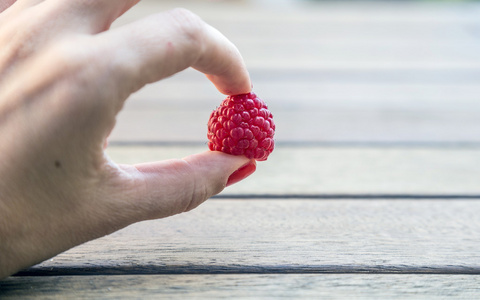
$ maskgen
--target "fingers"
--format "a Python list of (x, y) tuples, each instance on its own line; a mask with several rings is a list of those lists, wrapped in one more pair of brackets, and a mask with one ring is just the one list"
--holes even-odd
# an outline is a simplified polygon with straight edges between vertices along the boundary
[[(67, 38), (75, 56), (73, 61), (77, 61), (82, 57), (88, 57), (89, 61), (94, 62), (100, 74), (108, 70), (111, 86), (117, 86), (121, 95), (128, 95), (149, 83), (157, 81), (174, 74), (188, 67), (192, 67), (206, 74), (221, 93), (232, 95), (250, 92), (251, 82), (242, 57), (236, 47), (219, 32), (202, 21), (199, 17), (184, 9), (177, 9), (172, 11), (155, 15), (115, 30), (103, 32), (88, 39), (85, 35), (80, 35), (81, 39)], [(95, 33), (104, 30), (118, 16), (135, 4), (139, 0), (107, 1), (68, 1), (52, 0), (43, 2), (32, 8), (43, 11), (47, 7), (58, 9), (61, 13), (42, 14), (43, 20), (36, 13), (30, 17), (26, 14), (8, 23), (10, 30), (1, 32), (0, 39), (5, 48), (5, 55), (0, 58), (0, 64), (5, 76), (26, 57), (33, 53), (39, 53), (43, 45), (51, 44), (52, 39), (68, 37), (69, 32)], [(108, 9), (97, 9), (97, 5), (106, 5)], [(16, 32), (17, 28), (25, 28), (20, 33)], [(33, 30), (25, 29), (29, 23)], [(29, 1), (16, 3), (25, 5)], [(60, 20), (50, 16), (60, 16)], [(77, 12), (84, 9), (83, 15)], [(123, 102), (127, 97), (118, 100)], [(32, 4), (36, 0), (29, 0)], [(82, 53), (79, 57), (76, 52)]]
[(63, 22), (65, 22), (64, 26), (72, 26), (73, 31), (84, 32), (94, 34), (108, 29), (113, 22), (120, 16), (140, 1), (141, 0), (117, 0), (113, 1), (109, 0), (76, 0), (72, 1), (56, 0), (52, 0), (48, 2), (49, 10), (56, 11), (58, 16), (62, 16)]
[[(17, 12), (17, 13), (29, 7), (31, 7), (35, 5), (44, 1), (46, 0), (24, 0), (20, 1), (14, 0), (5, 0), (3, 2), (7, 4), (6, 8), (9, 8), (7, 7), (11, 6), (11, 10)], [(10, 5), (9, 4), (7, 3), (10, 3)], [(1, 3), (0, 5), (1, 7)]]
[[(44, 26), (48, 31), (53, 29), (57, 32), (64, 30), (71, 30), (77, 32), (94, 34), (105, 30), (109, 28), (112, 22), (140, 1), (141, 0), (118, 0), (114, 1), (108, 0), (73, 0), (69, 1), (57, 0), (24, 0), (16, 2), (15, 0), (5, 0), (0, 2), (0, 12), (11, 6), (13, 7), (9, 13), (10, 22), (13, 18), (21, 20), (21, 27), (16, 28), (28, 29), (29, 25), (32, 30), (38, 31), (35, 24), (49, 24), (50, 26)], [(28, 9), (37, 6), (33, 11)], [(43, 4), (38, 7), (37, 4)]]
[(209, 198), (221, 192), (226, 186), (230, 176), (243, 166), (249, 165), (249, 172), (242, 172), (242, 178), (235, 177), (233, 181), (238, 181), (250, 175), (255, 169), (255, 162), (250, 160), (243, 156), (233, 156), (218, 152), (210, 151), (190, 156), (182, 160), (173, 160), (137, 165), (133, 168), (125, 169), (134, 180), (136, 186), (134, 195), (129, 194), (127, 201), (129, 202), (135, 215), (135, 221), (166, 217), (193, 209)]
[[(107, 30), (115, 19), (136, 4), (139, 0), (75, 0), (70, 1), (58, 0), (23, 0), (17, 2), (6, 11), (0, 15), (0, 24), (5, 24), (0, 31), (0, 44), (3, 52), (0, 58), (0, 77), (8, 75), (14, 68), (33, 55), (40, 53), (45, 46), (53, 44), (64, 39), (72, 39), (76, 36), (92, 35)], [(4, 6), (11, 4), (10, 0), (6, 2), (0, 2)]]
[(105, 53), (111, 53), (110, 61), (119, 82), (125, 82), (134, 83), (134, 91), (149, 83), (163, 79), (189, 67), (192, 67), (206, 74), (221, 93), (228, 94), (248, 93), (251, 89), (251, 82), (243, 60), (237, 48), (219, 32), (202, 21), (199, 17), (184, 9), (176, 9), (171, 11), (153, 16), (113, 31), (106, 32), (97, 36), (98, 42), (105, 47)]

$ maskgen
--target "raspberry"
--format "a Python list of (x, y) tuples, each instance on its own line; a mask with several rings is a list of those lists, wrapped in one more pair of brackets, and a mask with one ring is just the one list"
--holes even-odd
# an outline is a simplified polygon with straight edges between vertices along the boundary
[(274, 148), (274, 139), (275, 125), (272, 114), (265, 103), (253, 93), (229, 96), (225, 99), (217, 109), (212, 112), (208, 124), (208, 132), (207, 136), (209, 140), (208, 145), (209, 149), (213, 151), (221, 151), (228, 154), (237, 155), (244, 155), (248, 158), (260, 161), (265, 161)]

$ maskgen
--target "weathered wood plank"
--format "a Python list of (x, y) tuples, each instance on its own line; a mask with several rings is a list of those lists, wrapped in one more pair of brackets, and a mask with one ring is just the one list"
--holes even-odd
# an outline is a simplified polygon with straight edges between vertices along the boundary
[(333, 200), (329, 201), (295, 200), (296, 201), (258, 200), (211, 200), (191, 212), (165, 219), (138, 223), (111, 235), (77, 247), (30, 269), (25, 274), (48, 275), (103, 274), (156, 274), (215, 273), (381, 273), (480, 274), (479, 234), (480, 222), (478, 216), (480, 201), (418, 201), (414, 200), (390, 201)]
[[(327, 111), (319, 109), (305, 110), (278, 110), (272, 109), (277, 127), (275, 137), (276, 141), (287, 142), (393, 142), (400, 143), (423, 142), (449, 142), (454, 143), (471, 142), (480, 143), (480, 112), (473, 111), (455, 112), (428, 112), (386, 111), (377, 110), (369, 111)], [(163, 141), (202, 142), (206, 141), (207, 121), (213, 109), (197, 110), (181, 110), (143, 111), (125, 110), (119, 114), (117, 124), (110, 137), (110, 141), (126, 142)]]
[[(306, 77), (296, 78), (295, 74), (282, 76), (277, 73), (274, 79), (261, 75), (254, 90), (266, 100), (275, 117), (278, 128), (276, 138), (280, 141), (376, 141), (383, 142), (442, 141), (457, 142), (480, 141), (480, 86), (472, 81), (476, 75), (480, 81), (480, 73), (473, 76), (464, 75), (459, 79), (452, 73), (443, 77), (413, 75), (413, 69), (412, 74), (394, 75), (399, 78), (384, 82), (389, 73), (373, 75), (376, 79), (368, 79), (370, 75), (359, 72), (348, 79), (339, 74), (323, 77), (317, 80)], [(193, 72), (187, 72), (168, 80), (152, 85), (132, 96), (119, 116), (119, 121), (111, 137), (111, 141), (148, 141), (163, 140), (204, 141), (206, 122), (210, 113), (224, 97), (201, 75)], [(414, 78), (400, 82), (401, 78)], [(441, 83), (445, 80), (451, 83)]]
[(401, 67), (410, 64), (443, 64), (478, 65), (480, 58), (480, 40), (478, 36), (480, 22), (478, 18), (479, 4), (445, 4), (367, 3), (345, 5), (332, 3), (313, 3), (294, 1), (285, 1), (281, 4), (275, 2), (267, 5), (253, 1), (232, 1), (223, 3), (203, 1), (142, 1), (139, 5), (120, 19), (114, 26), (120, 26), (152, 13), (180, 6), (188, 7), (220, 30), (238, 45), (250, 67), (281, 66), (323, 66), (324, 62), (352, 66), (360, 64), (382, 65), (396, 62), (396, 67)]
[[(412, 2), (380, 2), (376, 3), (367, 1), (344, 3), (335, 2), (284, 0), (260, 0), (256, 1), (242, 0), (212, 2), (208, 0), (165, 0), (160, 2), (155, 0), (144, 0), (122, 17), (123, 19), (152, 13), (155, 9), (165, 10), (180, 6), (188, 6), (202, 11), (206, 16), (220, 20), (235, 21), (244, 20), (244, 16), (248, 15), (257, 20), (266, 20), (273, 19), (279, 21), (318, 21), (318, 15), (322, 19), (340, 22), (353, 22), (358, 21), (385, 22), (389, 23), (398, 21), (428, 23), (441, 21), (456, 22), (478, 22), (477, 15), (480, 11), (479, 5), (475, 3), (438, 3), (430, 2), (426, 3)], [(284, 20), (284, 13), (291, 14), (299, 14), (299, 16)], [(225, 13), (217, 14), (217, 10)], [(229, 16), (236, 16), (231, 20)], [(237, 8), (236, 12), (231, 10)]]
[[(278, 146), (266, 162), (258, 163), (256, 173), (241, 183), (230, 187), (223, 192), (229, 194), (271, 194), (275, 195), (290, 194), (418, 194), (480, 194), (480, 148), (390, 147), (300, 147)], [(107, 153), (116, 162), (130, 164), (174, 158), (181, 158), (191, 154), (206, 151), (206, 146), (153, 146), (149, 147), (113, 146), (108, 148)]]
[(246, 298), (277, 299), (282, 298), (297, 299), (301, 298), (356, 299), (400, 299), (413, 298), (442, 299), (446, 298), (465, 299), (475, 299), (480, 297), (480, 276), (456, 275), (372, 275), (331, 274), (313, 275), (303, 274), (291, 275), (233, 275), (163, 275), (141, 276), (71, 276), (49, 277), (12, 277), (0, 282), (0, 298), (5, 299), (65, 299), (70, 298), (83, 299), (157, 299), (165, 297), (169, 299), (233, 299)]
[[(144, 0), (124, 15), (116, 23), (117, 27), (143, 16), (177, 7), (185, 7), (194, 11), (207, 20), (235, 24), (239, 22), (244, 22), (248, 18), (253, 23), (262, 22), (272, 24), (266, 27), (276, 27), (277, 23), (281, 26), (286, 23), (306, 24), (337, 23), (363, 23), (367, 25), (380, 23), (389, 24), (395, 24), (402, 23), (412, 25), (423, 25), (424, 32), (429, 32), (429, 26), (451, 24), (475, 24), (479, 22), (478, 17), (480, 10), (478, 3), (456, 3), (380, 2), (370, 2), (366, 1), (345, 3), (335, 2), (283, 0), (241, 1), (243, 0), (214, 2), (209, 1), (169, 0), (159, 2), (155, 0)], [(468, 32), (456, 32), (450, 36), (448, 32), (431, 32), (446, 37), (458, 38), (460, 34), (468, 34)], [(389, 31), (384, 28), (376, 28), (371, 34), (380, 33), (384, 35), (391, 35)], [(409, 29), (398, 27), (398, 31)]]
[(429, 62), (454, 64), (463, 62), (465, 66), (478, 64), (480, 42), (478, 38), (480, 5), (473, 3), (466, 4), (444, 3), (358, 3), (335, 3), (292, 1), (261, 3), (257, 1), (228, 1), (223, 2), (199, 1), (142, 1), (118, 21), (113, 27), (120, 26), (156, 12), (180, 6), (191, 9), (218, 28), (238, 44), (251, 68), (260, 65), (265, 61), (271, 61), (270, 66), (280, 65), (310, 66), (318, 61), (330, 63), (343, 63), (350, 66), (357, 64), (377, 61), (390, 62), (397, 62), (397, 68), (410, 63), (424, 64)]
[[(414, 80), (407, 83), (395, 82), (380, 83), (382, 75), (375, 75), (379, 81), (362, 82), (361, 72), (349, 80), (342, 80), (340, 74), (315, 81), (307, 77), (288, 81), (288, 76), (274, 80), (266, 76), (260, 79), (255, 91), (266, 100), (275, 117), (278, 127), (276, 140), (337, 141), (448, 141), (452, 142), (480, 140), (480, 87), (466, 75), (455, 83), (415, 83)], [(121, 141), (138, 141), (167, 140), (204, 141), (206, 122), (210, 113), (224, 97), (201, 75), (191, 71), (160, 83), (152, 85), (132, 96), (119, 116), (119, 120), (110, 140)], [(447, 75), (445, 81), (454, 81), (455, 76)], [(424, 76), (424, 80), (433, 80), (429, 76)], [(416, 77), (405, 74), (402, 78)]]
[(220, 30), (238, 45), (250, 67), (269, 66), (313, 66), (318, 62), (337, 63), (353, 66), (364, 63), (381, 64), (397, 62), (397, 68), (412, 63), (430, 64), (459, 63), (465, 65), (478, 65), (480, 58), (480, 41), (477, 37), (480, 22), (478, 16), (479, 5), (471, 4), (468, 11), (465, 5), (439, 4), (429, 5), (400, 3), (396, 4), (368, 3), (341, 5), (318, 3), (307, 5), (298, 5), (298, 1), (288, 1), (291, 5), (284, 7), (278, 3), (267, 5), (258, 4), (253, 1), (221, 3), (182, 1), (142, 1), (139, 5), (120, 19), (114, 27), (122, 25), (157, 11), (161, 11), (179, 6), (184, 6), (191, 9)]
[[(309, 109), (314, 108), (350, 110), (390, 110), (413, 111), (424, 110), (439, 111), (480, 110), (479, 99), (480, 88), (477, 84), (480, 80), (480, 68), (461, 69), (449, 68), (406, 68), (402, 69), (388, 68), (371, 69), (367, 68), (358, 69), (350, 68), (290, 69), (286, 67), (275, 69), (254, 69), (250, 71), (255, 90), (271, 105), (281, 108)], [(139, 110), (156, 109), (154, 110), (170, 109), (201, 108), (206, 109), (217, 104), (224, 97), (207, 80), (203, 74), (189, 69), (161, 82), (149, 85), (131, 96), (131, 100), (127, 102), (127, 109)]]

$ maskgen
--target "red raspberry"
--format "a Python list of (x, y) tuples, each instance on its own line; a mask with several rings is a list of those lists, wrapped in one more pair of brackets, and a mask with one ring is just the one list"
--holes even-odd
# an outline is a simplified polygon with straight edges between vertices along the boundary
[(275, 130), (275, 125), (272, 115), (264, 101), (259, 98), (253, 93), (232, 96), (228, 96), (215, 111), (212, 112), (208, 125), (208, 146), (211, 151), (221, 151), (228, 154), (237, 155), (244, 155), (248, 158), (260, 161), (265, 161), (274, 148), (274, 142), (273, 138)]

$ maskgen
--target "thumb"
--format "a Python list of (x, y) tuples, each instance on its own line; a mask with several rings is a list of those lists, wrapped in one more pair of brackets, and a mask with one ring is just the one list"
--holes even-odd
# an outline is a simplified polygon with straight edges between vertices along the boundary
[(243, 156), (234, 156), (215, 151), (209, 151), (193, 155), (185, 158), (135, 165), (135, 168), (125, 169), (141, 183), (141, 188), (135, 188), (135, 194), (130, 199), (134, 206), (134, 210), (140, 220), (162, 218), (191, 210), (199, 205), (209, 198), (219, 193), (227, 186), (243, 179), (252, 174), (256, 168), (255, 160), (251, 160)]

